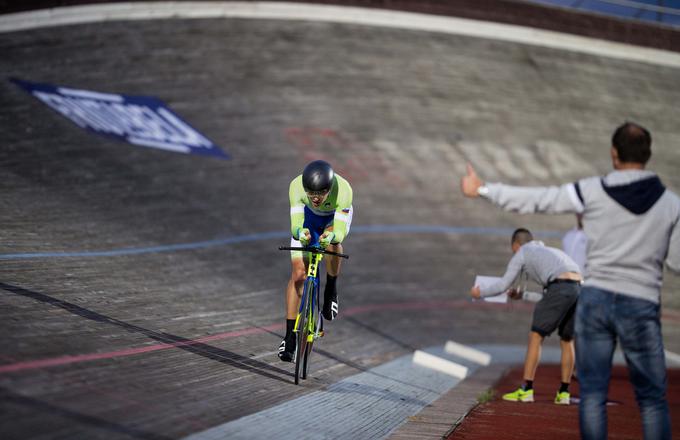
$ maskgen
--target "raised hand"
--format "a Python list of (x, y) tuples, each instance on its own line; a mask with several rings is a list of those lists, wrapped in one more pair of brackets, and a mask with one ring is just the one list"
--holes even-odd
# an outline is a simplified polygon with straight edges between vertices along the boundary
[(478, 192), (478, 188), (484, 185), (484, 183), (479, 177), (470, 163), (468, 163), (466, 167), (467, 171), (466, 175), (461, 178), (461, 190), (466, 197), (474, 198), (479, 196)]

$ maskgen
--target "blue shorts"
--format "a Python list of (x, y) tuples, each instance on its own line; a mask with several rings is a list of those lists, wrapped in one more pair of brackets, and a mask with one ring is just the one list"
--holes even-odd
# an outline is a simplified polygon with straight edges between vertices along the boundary
[[(306, 228), (310, 230), (311, 238), (310, 245), (317, 245), (320, 235), (322, 235), (326, 229), (332, 225), (335, 217), (335, 212), (332, 212), (327, 215), (318, 215), (306, 206), (304, 208), (304, 219), (303, 228)], [(346, 233), (349, 234), (353, 211), (353, 207), (350, 207), (346, 223)], [(291, 247), (296, 247), (301, 246), (301, 242), (291, 237)], [(302, 256), (302, 252), (298, 251), (291, 251), (291, 257), (294, 258)]]

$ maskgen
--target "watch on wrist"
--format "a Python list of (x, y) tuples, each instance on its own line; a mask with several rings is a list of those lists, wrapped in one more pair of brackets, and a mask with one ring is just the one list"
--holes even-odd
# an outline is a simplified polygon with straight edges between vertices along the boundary
[(477, 194), (480, 196), (487, 196), (489, 192), (489, 188), (487, 186), (483, 185), (481, 186), (479, 186), (477, 190)]

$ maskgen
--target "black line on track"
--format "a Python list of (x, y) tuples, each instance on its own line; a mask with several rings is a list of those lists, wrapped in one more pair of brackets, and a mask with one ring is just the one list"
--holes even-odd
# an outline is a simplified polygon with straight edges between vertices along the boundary
[(0, 289), (61, 308), (71, 313), (93, 321), (114, 325), (122, 328), (132, 333), (138, 333), (160, 342), (170, 344), (184, 343), (188, 345), (179, 345), (175, 347), (228, 365), (272, 379), (285, 382), (289, 380), (271, 373), (277, 373), (285, 376), (292, 377), (292, 373), (259, 361), (248, 358), (239, 354), (203, 343), (199, 343), (183, 337), (147, 329), (116, 319), (48, 295), (0, 282)]
[(0, 388), (0, 400), (13, 404), (28, 407), (33, 410), (39, 411), (49, 415), (57, 415), (73, 421), (89, 425), (112, 432), (146, 440), (170, 440), (170, 438), (162, 435), (129, 427), (108, 421), (97, 417), (84, 414), (52, 404), (30, 397), (21, 395), (4, 388)]

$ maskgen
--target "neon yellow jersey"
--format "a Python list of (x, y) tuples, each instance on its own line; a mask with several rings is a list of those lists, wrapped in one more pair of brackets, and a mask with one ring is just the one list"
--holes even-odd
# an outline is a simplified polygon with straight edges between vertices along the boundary
[(351, 186), (344, 178), (337, 174), (335, 174), (332, 186), (329, 195), (319, 208), (314, 208), (305, 191), (302, 184), (302, 174), (292, 180), (289, 189), (291, 224), (291, 234), (297, 241), (299, 238), (298, 233), (299, 229), (303, 227), (304, 221), (304, 210), (305, 206), (314, 213), (321, 216), (333, 216), (332, 230), (335, 234), (334, 243), (341, 243), (347, 234), (350, 210), (352, 205), (353, 192)]

